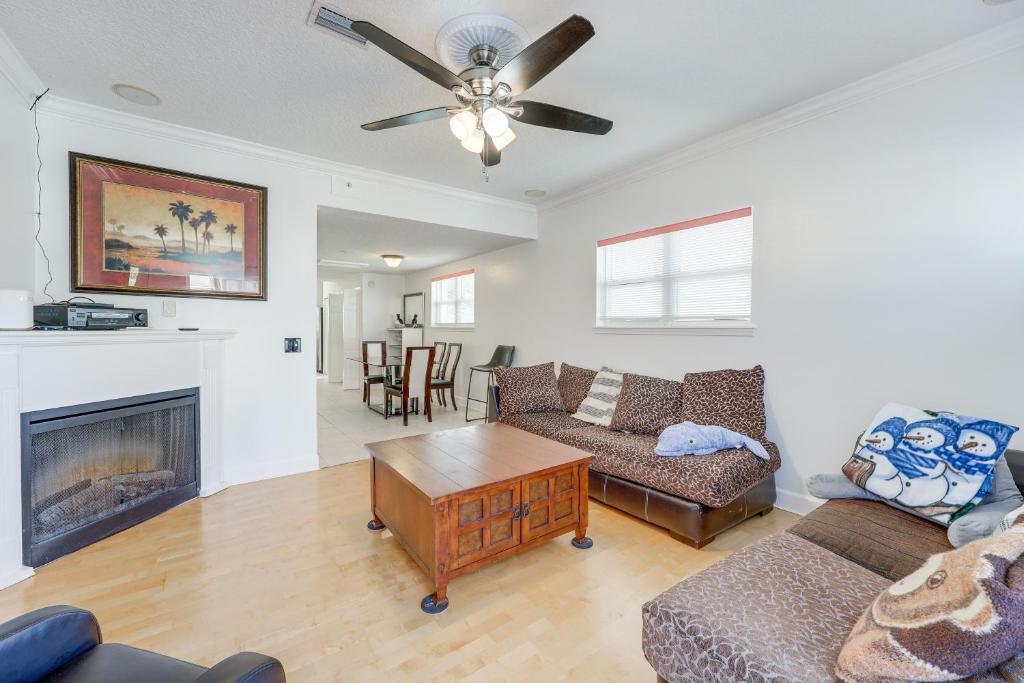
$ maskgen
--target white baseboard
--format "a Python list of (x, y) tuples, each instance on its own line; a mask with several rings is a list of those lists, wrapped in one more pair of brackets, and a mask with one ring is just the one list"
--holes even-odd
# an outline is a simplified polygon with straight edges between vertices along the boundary
[(17, 568), (13, 568), (0, 574), (0, 590), (6, 588), (29, 578), (34, 575), (34, 571), (31, 567), (20, 566)]
[(250, 463), (240, 467), (236, 467), (225, 473), (225, 488), (232, 486), (313, 471), (319, 469), (318, 457), (314, 452), (312, 455), (259, 463)]
[(801, 515), (807, 514), (825, 502), (825, 501), (803, 493), (798, 493), (783, 489), (778, 489), (775, 506), (781, 509)]

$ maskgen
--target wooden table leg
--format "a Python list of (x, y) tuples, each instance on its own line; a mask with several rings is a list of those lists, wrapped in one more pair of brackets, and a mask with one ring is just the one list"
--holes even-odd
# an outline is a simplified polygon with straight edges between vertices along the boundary
[(380, 531), (384, 529), (385, 525), (379, 518), (376, 513), (376, 496), (375, 475), (376, 463), (375, 458), (371, 457), (371, 475), (370, 480), (371, 494), (371, 519), (367, 524), (367, 528), (373, 531)]
[(421, 602), (421, 609), (430, 614), (437, 614), (447, 609), (449, 603), (446, 593), (446, 583), (435, 584), (435, 592), (423, 598)]
[(450, 534), (450, 525), (449, 502), (437, 504), (434, 509), (435, 557), (433, 569), (435, 592), (425, 597), (421, 602), (421, 609), (426, 612), (432, 614), (440, 613), (448, 607), (447, 590), (449, 562)]
[(578, 469), (579, 491), (579, 502), (578, 519), (574, 537), (571, 542), (572, 546), (581, 549), (590, 549), (593, 545), (593, 541), (586, 534), (589, 521), (588, 517), (589, 507), (589, 468), (587, 464), (581, 464)]

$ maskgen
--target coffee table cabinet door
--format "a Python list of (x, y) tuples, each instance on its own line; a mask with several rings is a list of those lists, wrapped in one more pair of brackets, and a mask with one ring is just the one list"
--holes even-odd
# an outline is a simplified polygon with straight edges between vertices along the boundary
[(523, 500), (522, 539), (524, 543), (535, 537), (576, 525), (579, 513), (579, 487), (578, 468), (570, 467), (544, 476), (528, 478), (523, 482)]
[(452, 559), (451, 565), (453, 569), (475, 562), (520, 544), (520, 484), (516, 482), (494, 487), (481, 492), (464, 494), (452, 501), (450, 554)]

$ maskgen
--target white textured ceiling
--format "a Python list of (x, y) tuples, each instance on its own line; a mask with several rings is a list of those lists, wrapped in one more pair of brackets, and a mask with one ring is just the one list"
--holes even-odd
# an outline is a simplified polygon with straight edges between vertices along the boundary
[[(317, 230), (318, 259), (358, 262), (369, 264), (364, 268), (343, 268), (344, 272), (404, 273), (425, 269), (518, 244), (527, 240), (498, 234), (322, 206), (318, 207)], [(379, 257), (383, 254), (399, 254), (407, 257), (398, 268), (388, 268)]]
[[(305, 25), (312, 0), (0, 0), (0, 25), (54, 94), (317, 156), (520, 200), (527, 189), (541, 188), (553, 196), (623, 167), (629, 166), (878, 71), (1024, 14), (1024, 1), (993, 7), (976, 0), (579, 0), (556, 2), (537, 0), (334, 0), (350, 18), (369, 20), (432, 57), (436, 32), (449, 18), (469, 12), (496, 11), (521, 23), (535, 39), (574, 11), (593, 21), (597, 36), (529, 92), (526, 97), (596, 114), (615, 121), (611, 134), (597, 137), (517, 125), (518, 136), (485, 185), (477, 158), (460, 148), (441, 120), (395, 130), (364, 132), (359, 123), (452, 103), (452, 96), (373, 46), (360, 48)], [(112, 83), (130, 83), (158, 93), (164, 103), (155, 109), (131, 104), (110, 93)]]

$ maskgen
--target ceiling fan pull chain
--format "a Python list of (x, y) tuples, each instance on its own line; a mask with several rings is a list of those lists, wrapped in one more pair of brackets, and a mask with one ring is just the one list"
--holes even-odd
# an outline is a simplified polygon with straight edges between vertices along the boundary
[(489, 174), (488, 174), (486, 165), (482, 165), (482, 169), (481, 170), (484, 180), (485, 183), (489, 183)]

